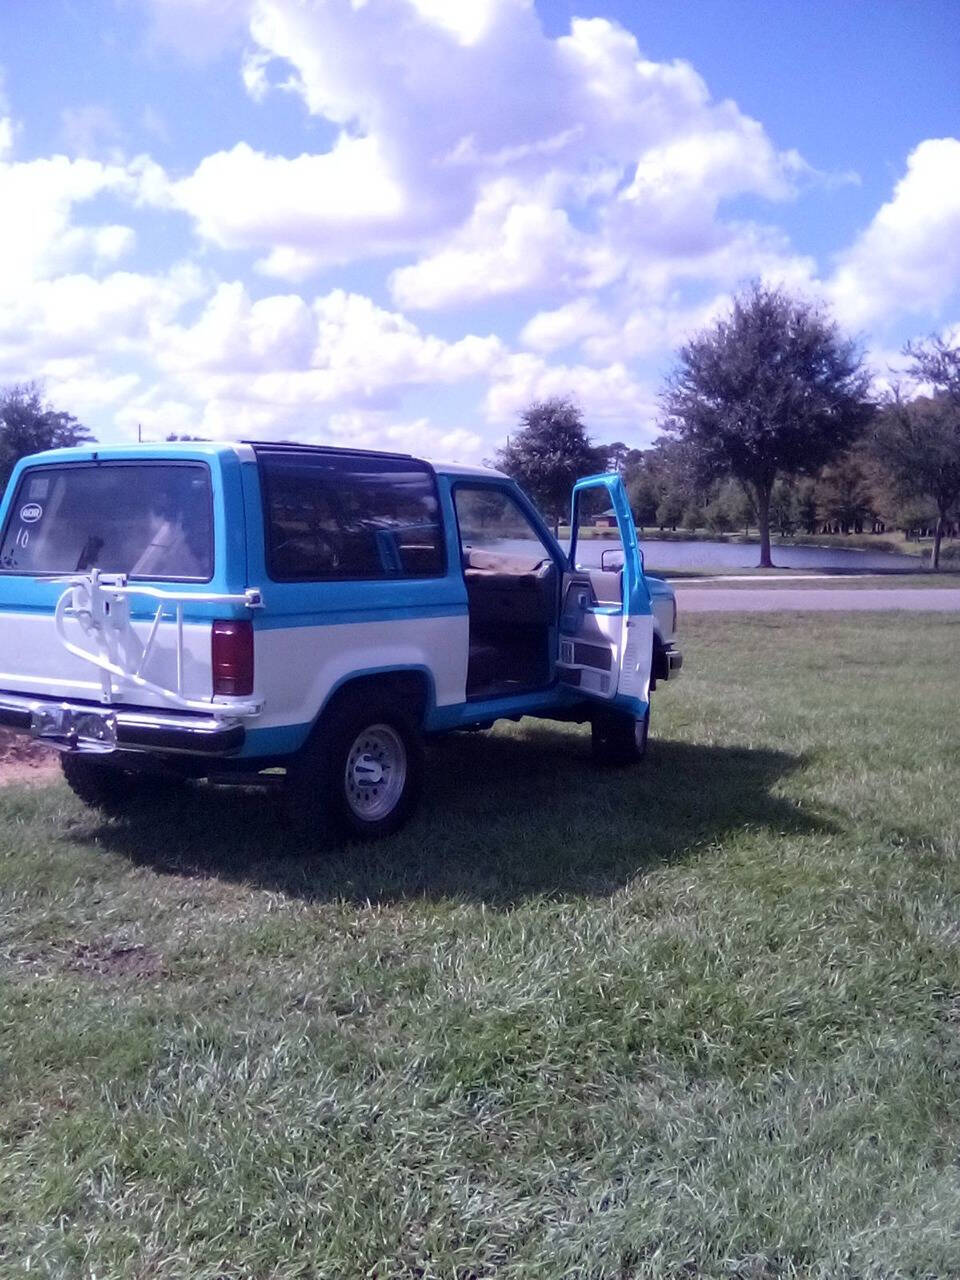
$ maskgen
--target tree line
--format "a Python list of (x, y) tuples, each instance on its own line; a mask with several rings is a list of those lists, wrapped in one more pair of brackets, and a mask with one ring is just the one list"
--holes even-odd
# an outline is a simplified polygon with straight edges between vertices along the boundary
[[(939, 569), (942, 541), (960, 527), (960, 346), (937, 336), (905, 347), (912, 396), (900, 386), (881, 398), (873, 397), (863, 354), (822, 308), (756, 281), (738, 294), (729, 313), (682, 345), (662, 393), (661, 436), (651, 448), (640, 449), (623, 442), (601, 447), (591, 441), (579, 407), (567, 397), (533, 403), (520, 416), (519, 428), (496, 455), (497, 466), (518, 480), (557, 527), (567, 517), (573, 481), (586, 474), (616, 469), (623, 476), (638, 528), (704, 530), (717, 534), (756, 527), (760, 535), (760, 566), (771, 565), (770, 533), (881, 532), (888, 528), (933, 535), (932, 568)], [(91, 441), (91, 433), (72, 415), (51, 407), (35, 382), (0, 389), (0, 483), (5, 485), (17, 460), (28, 453)]]
[(592, 444), (578, 407), (566, 397), (537, 402), (521, 413), (519, 430), (497, 454), (497, 465), (516, 478), (558, 525), (568, 510), (572, 480), (591, 471), (617, 470), (623, 475), (638, 528), (706, 530), (715, 534), (756, 527), (760, 536), (760, 566), (771, 566), (770, 534), (880, 532), (890, 527), (933, 536), (932, 568), (939, 569), (942, 540), (960, 527), (960, 348), (937, 336), (905, 347), (912, 396), (901, 387), (875, 398), (863, 353), (819, 306), (755, 282), (736, 295), (730, 313), (691, 338), (679, 351), (661, 396), (660, 439), (649, 449)]

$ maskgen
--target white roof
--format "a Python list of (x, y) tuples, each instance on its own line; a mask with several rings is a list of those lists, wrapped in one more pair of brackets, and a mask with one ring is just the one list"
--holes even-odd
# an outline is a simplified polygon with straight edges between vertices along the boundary
[(454, 462), (444, 462), (428, 460), (438, 473), (452, 475), (506, 478), (504, 473), (496, 469), (482, 466), (470, 465)]

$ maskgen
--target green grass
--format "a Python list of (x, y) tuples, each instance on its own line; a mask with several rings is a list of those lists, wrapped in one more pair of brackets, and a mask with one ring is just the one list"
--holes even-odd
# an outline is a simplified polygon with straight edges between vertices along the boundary
[(57, 786), (0, 793), (0, 1276), (216, 1279), (259, 1277), (638, 1280), (642, 1277), (944, 1277), (960, 1275), (960, 732), (955, 691), (960, 618), (891, 615), (855, 616), (696, 617), (685, 621), (683, 679), (654, 695), (655, 740), (645, 766), (621, 774), (595, 771), (581, 729), (531, 724), (446, 740), (431, 750), (428, 803), (407, 832), (376, 848), (330, 848), (312, 858), (290, 845), (268, 802), (220, 793), (126, 823), (101, 823)]

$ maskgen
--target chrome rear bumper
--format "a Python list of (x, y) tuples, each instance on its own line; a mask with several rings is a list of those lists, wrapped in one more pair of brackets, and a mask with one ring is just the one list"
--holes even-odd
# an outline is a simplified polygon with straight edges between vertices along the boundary
[(208, 756), (232, 755), (243, 746), (246, 730), (240, 719), (182, 712), (168, 713), (159, 710), (107, 707), (100, 705), (0, 692), (0, 724), (30, 735), (59, 750), (81, 753), (103, 753), (115, 750)]

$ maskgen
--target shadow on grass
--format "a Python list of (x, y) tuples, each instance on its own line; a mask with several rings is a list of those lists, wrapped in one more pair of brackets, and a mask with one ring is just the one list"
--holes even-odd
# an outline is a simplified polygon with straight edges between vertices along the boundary
[(387, 902), (405, 898), (460, 899), (505, 906), (532, 896), (607, 895), (650, 867), (683, 857), (746, 828), (778, 834), (830, 829), (771, 792), (773, 787), (803, 761), (784, 752), (656, 740), (642, 766), (616, 771), (600, 770), (590, 761), (587, 736), (572, 729), (538, 726), (516, 734), (458, 735), (441, 740), (429, 750), (424, 801), (415, 819), (400, 834), (372, 846), (308, 838), (282, 823), (276, 796), (209, 788), (189, 792), (162, 812), (143, 811), (122, 822), (102, 823), (93, 834), (102, 846), (161, 873), (222, 878), (317, 901)]

